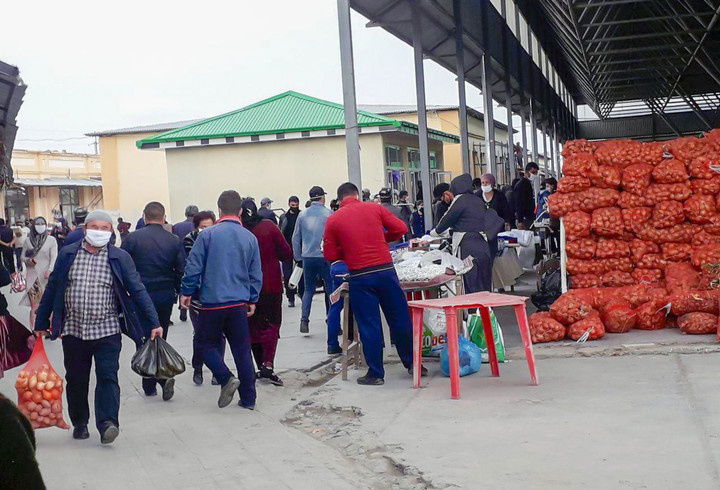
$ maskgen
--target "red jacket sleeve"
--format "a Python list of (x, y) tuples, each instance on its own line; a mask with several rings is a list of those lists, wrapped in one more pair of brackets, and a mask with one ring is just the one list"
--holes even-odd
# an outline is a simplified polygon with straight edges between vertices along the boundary
[(275, 244), (276, 249), (276, 253), (279, 260), (283, 262), (289, 260), (293, 258), (293, 254), (292, 250), (284, 236), (280, 230), (276, 225), (272, 230), (273, 240)]
[(323, 254), (325, 259), (331, 263), (342, 259), (342, 253), (337, 241), (336, 232), (332, 219), (328, 217), (325, 227), (323, 238)]
[(380, 206), (382, 223), (385, 230), (385, 241), (390, 242), (395, 241), (400, 239), (407, 233), (408, 229), (407, 225), (402, 220), (398, 218), (390, 211), (384, 207)]

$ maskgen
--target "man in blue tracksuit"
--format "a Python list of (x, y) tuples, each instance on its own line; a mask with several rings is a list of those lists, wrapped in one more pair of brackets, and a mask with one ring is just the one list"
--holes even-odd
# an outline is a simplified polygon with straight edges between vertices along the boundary
[[(205, 229), (199, 234), (188, 258), (181, 287), (181, 306), (189, 309), (193, 295), (199, 290), (200, 305), (196, 333), (200, 355), (222, 387), (217, 406), (222, 408), (230, 404), (236, 391), (240, 391), (240, 407), (254, 410), (256, 400), (255, 379), (247, 317), (253, 316), (262, 286), (262, 271), (258, 242), (254, 235), (243, 227), (239, 218), (242, 200), (237, 191), (225, 191), (219, 196), (218, 205), (221, 217), (217, 224)], [(226, 337), (235, 361), (239, 379), (232, 375), (225, 363), (217, 346), (221, 343), (222, 334)]]
[(302, 261), (305, 290), (302, 299), (302, 305), (300, 329), (300, 333), (309, 333), (309, 318), (311, 310), (311, 305), (317, 282), (322, 280), (325, 294), (326, 314), (329, 307), (329, 294), (331, 293), (330, 264), (323, 256), (322, 243), (325, 224), (331, 212), (325, 205), (325, 192), (320, 186), (313, 186), (309, 192), (311, 203), (310, 207), (301, 212), (297, 219), (292, 241), (294, 259), (298, 262)]
[[(333, 355), (342, 353), (342, 348), (340, 347), (338, 337), (341, 333), (341, 315), (344, 305), (343, 301), (339, 300), (331, 305), (328, 311), (328, 316), (327, 320), (328, 326), (328, 338), (327, 342), (328, 348), (328, 354)], [(332, 291), (334, 291), (343, 284), (344, 278), (349, 272), (347, 264), (340, 260), (333, 262), (330, 268)]]

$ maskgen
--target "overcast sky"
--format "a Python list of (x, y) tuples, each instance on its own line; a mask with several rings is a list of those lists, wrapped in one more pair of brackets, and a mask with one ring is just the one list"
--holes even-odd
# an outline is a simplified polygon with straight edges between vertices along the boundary
[[(209, 1), (205, 2), (128, 0), (107, 4), (84, 0), (41, 3), (29, 0), (4, 4), (3, 37), (7, 40), (0, 50), (0, 59), (18, 67), (28, 88), (18, 119), (20, 128), (15, 148), (92, 152), (92, 139), (83, 138), (84, 132), (205, 117), (227, 112), (290, 89), (330, 101), (342, 102), (342, 94), (336, 2), (332, 0)], [(353, 12), (353, 35), (358, 103), (416, 104), (411, 47), (380, 28), (366, 28), (367, 19)], [(427, 100), (428, 104), (457, 104), (456, 76), (431, 61), (425, 61)], [(482, 110), (481, 97), (476, 89), (468, 86), (468, 104)], [(496, 119), (506, 122), (504, 110), (496, 110)]]

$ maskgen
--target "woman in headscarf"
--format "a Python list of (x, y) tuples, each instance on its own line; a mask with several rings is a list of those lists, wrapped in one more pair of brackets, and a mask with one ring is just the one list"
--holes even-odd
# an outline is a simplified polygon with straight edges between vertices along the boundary
[(23, 246), (22, 260), (26, 266), (27, 270), (26, 282), (27, 288), (19, 304), (31, 307), (30, 318), (30, 324), (34, 325), (36, 312), (46, 287), (50, 275), (53, 271), (58, 251), (58, 245), (55, 238), (47, 233), (47, 221), (42, 217), (38, 217), (31, 223), (29, 236)]
[(248, 320), (252, 352), (259, 370), (258, 377), (278, 386), (282, 386), (284, 382), (274, 373), (274, 361), (282, 319), (282, 306), (283, 284), (280, 263), (292, 259), (292, 250), (278, 227), (272, 221), (262, 219), (258, 214), (254, 201), (247, 199), (242, 204), (241, 219), (243, 226), (256, 236), (258, 242), (262, 268), (263, 284), (255, 312)]
[(473, 193), (472, 178), (469, 174), (462, 174), (451, 181), (450, 190), (455, 197), (448, 209), (434, 230), (435, 234), (441, 234), (450, 229), (452, 233), (453, 252), (462, 259), (473, 256), (474, 267), (464, 275), (465, 292), (469, 293), (492, 290), (492, 260), (488, 242), (496, 239), (497, 234), (504, 229), (505, 221), (492, 209), (487, 209), (481, 198)]
[(437, 226), (437, 225), (444, 215), (449, 207), (454, 197), (450, 191), (450, 185), (446, 183), (440, 183), (433, 188), (433, 226)]

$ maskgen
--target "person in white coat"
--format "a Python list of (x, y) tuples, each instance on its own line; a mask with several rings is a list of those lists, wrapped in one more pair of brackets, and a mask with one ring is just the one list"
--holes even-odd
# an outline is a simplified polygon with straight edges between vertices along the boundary
[(30, 233), (23, 246), (22, 260), (26, 267), (27, 273), (26, 279), (27, 283), (27, 289), (19, 304), (31, 307), (30, 316), (30, 324), (34, 325), (36, 312), (47, 285), (48, 279), (54, 268), (58, 250), (57, 240), (48, 234), (46, 220), (42, 217), (38, 217), (31, 223)]

